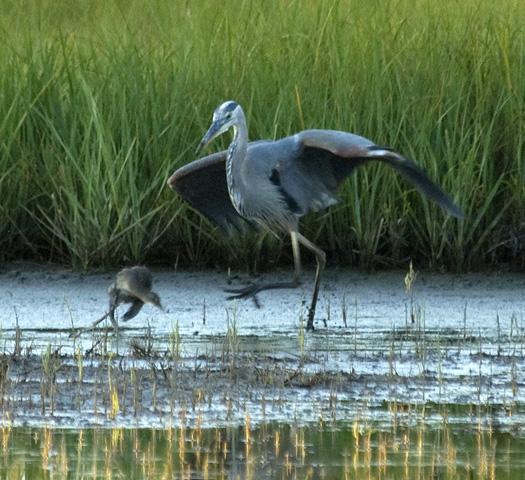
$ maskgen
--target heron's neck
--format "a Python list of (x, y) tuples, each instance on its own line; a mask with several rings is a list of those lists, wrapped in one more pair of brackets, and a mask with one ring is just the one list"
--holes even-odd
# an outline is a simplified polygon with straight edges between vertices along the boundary
[(246, 158), (248, 141), (248, 135), (246, 121), (243, 114), (238, 124), (234, 125), (234, 132), (233, 139), (229, 147), (226, 162), (226, 170), (228, 190), (230, 198), (236, 210), (242, 215), (242, 190), (243, 186), (242, 175), (242, 166)]

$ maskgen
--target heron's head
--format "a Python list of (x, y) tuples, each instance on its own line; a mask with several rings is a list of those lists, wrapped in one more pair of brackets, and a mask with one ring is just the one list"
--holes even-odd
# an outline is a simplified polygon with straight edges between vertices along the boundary
[(197, 153), (209, 144), (216, 137), (224, 133), (230, 128), (236, 125), (242, 118), (243, 113), (239, 104), (234, 101), (226, 101), (216, 108), (213, 114), (212, 124), (211, 125), (199, 144), (197, 149)]

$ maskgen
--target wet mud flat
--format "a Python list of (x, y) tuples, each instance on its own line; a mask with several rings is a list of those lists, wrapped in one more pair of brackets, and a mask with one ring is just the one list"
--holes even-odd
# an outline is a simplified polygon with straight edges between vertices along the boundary
[[(370, 421), (387, 428), (393, 423), (415, 425), (421, 421), (437, 425), (446, 417), (450, 424), (479, 424), (484, 428), (496, 428), (523, 435), (525, 413), (523, 372), (525, 368), (524, 358), (518, 355), (494, 357), (488, 354), (470, 353), (464, 357), (454, 352), (445, 356), (427, 351), (424, 368), (417, 354), (393, 354), (359, 355), (350, 369), (326, 365), (326, 352), (319, 352), (319, 356), (250, 353), (204, 354), (174, 361), (168, 353), (145, 352), (140, 344), (133, 353), (84, 356), (61, 355), (57, 349), (40, 356), (1, 357), (1, 404), (4, 421), (11, 425), (37, 425), (72, 427), (114, 426), (159, 428), (183, 425), (188, 427), (242, 425), (248, 417), (253, 425), (284, 421), (296, 425), (319, 423), (336, 424), (341, 422)], [(476, 371), (466, 372), (462, 365), (468, 359), (479, 367)], [(407, 363), (421, 364), (421, 371), (404, 371)], [(385, 362), (389, 363), (388, 372), (381, 372)]]
[[(0, 389), (4, 424), (14, 425), (86, 427), (90, 426), (163, 427), (180, 424), (212, 427), (250, 423), (283, 422), (302, 425), (320, 422), (347, 423), (368, 420), (387, 427), (394, 422), (441, 422), (446, 415), (448, 422), (467, 425), (474, 421), (488, 428), (500, 428), (523, 435), (525, 420), (525, 335), (523, 315), (525, 308), (525, 275), (500, 274), (458, 276), (420, 273), (407, 291), (404, 271), (370, 274), (329, 270), (322, 290), (315, 333), (306, 333), (303, 327), (310, 285), (294, 291), (272, 291), (259, 295), (260, 309), (251, 301), (226, 302), (223, 289), (231, 281), (239, 286), (244, 280), (213, 272), (155, 272), (155, 286), (168, 310), (164, 312), (148, 307), (116, 334), (109, 328), (80, 332), (105, 311), (112, 273), (85, 275), (64, 271), (12, 266), (0, 275), (2, 343), (0, 362)], [(285, 279), (288, 273), (279, 272), (266, 277)]]

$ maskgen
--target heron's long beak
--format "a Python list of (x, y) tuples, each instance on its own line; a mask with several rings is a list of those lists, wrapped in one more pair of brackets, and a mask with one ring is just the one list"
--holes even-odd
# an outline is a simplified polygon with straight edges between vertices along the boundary
[(211, 125), (206, 133), (201, 140), (197, 148), (195, 153), (196, 155), (210, 143), (215, 138), (220, 135), (223, 131), (224, 122), (219, 120), (220, 121), (214, 121)]

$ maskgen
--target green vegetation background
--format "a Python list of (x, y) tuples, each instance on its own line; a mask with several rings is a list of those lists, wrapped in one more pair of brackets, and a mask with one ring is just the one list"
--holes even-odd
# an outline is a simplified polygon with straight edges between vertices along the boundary
[[(525, 167), (524, 163), (525, 71), (525, 4), (520, 0), (351, 0), (330, 1), (282, 0), (125, 0), (1, 0), (0, 11), (0, 260), (23, 258), (55, 261), (81, 268), (141, 262), (249, 266), (291, 261), (287, 239), (255, 236), (235, 240), (225, 238), (168, 189), (165, 180), (178, 167), (194, 159), (193, 151), (210, 121), (213, 108), (226, 99), (237, 99), (246, 110), (251, 138), (277, 138), (305, 128), (328, 128), (352, 131), (391, 146), (419, 162), (465, 211), (465, 221), (453, 220), (422, 198), (392, 171), (381, 165), (368, 166), (345, 184), (339, 205), (304, 221), (304, 234), (326, 249), (332, 262), (369, 266), (398, 264), (415, 257), (421, 266), (445, 267), (457, 270), (498, 263), (525, 265)], [(223, 148), (228, 140), (224, 138), (209, 150)]]

